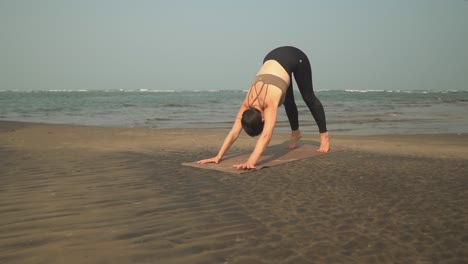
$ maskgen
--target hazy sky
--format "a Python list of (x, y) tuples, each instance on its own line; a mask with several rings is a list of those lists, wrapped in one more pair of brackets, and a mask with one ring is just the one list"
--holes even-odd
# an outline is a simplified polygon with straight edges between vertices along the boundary
[(340, 89), (402, 89), (468, 90), (468, 0), (337, 0), (329, 1), (301, 0), (265, 1), (245, 0), (225, 1), (219, 0), (167, 1), (151, 0), (0, 0), (0, 90), (37, 89), (159, 89), (190, 90), (247, 89), (267, 52), (278, 46), (293, 45), (307, 53), (312, 64), (315, 89), (319, 90)]

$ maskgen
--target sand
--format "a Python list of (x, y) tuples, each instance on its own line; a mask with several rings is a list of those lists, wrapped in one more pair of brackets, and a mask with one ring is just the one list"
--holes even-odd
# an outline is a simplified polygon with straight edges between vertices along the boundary
[[(465, 263), (468, 258), (468, 135), (404, 135), (332, 137), (332, 143), (347, 147), (347, 151), (299, 161), (240, 175), (182, 166), (181, 163), (215, 155), (227, 131), (221, 130), (168, 130), (125, 128), (111, 128), (7, 122), (0, 122), (0, 263), (323, 263)], [(252, 149), (255, 140), (242, 135), (231, 153)], [(276, 134), (270, 144), (280, 144), (288, 139), (288, 135)], [(317, 142), (318, 135), (306, 135), (303, 139)]]

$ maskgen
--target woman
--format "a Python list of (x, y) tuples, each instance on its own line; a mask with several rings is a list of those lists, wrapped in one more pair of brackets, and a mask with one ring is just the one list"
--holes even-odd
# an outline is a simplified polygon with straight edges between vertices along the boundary
[(233, 166), (238, 169), (254, 169), (257, 161), (270, 142), (277, 117), (278, 106), (284, 104), (292, 132), (288, 148), (295, 148), (302, 135), (299, 129), (298, 113), (293, 94), (292, 79), (293, 74), (301, 94), (319, 128), (320, 136), (320, 146), (316, 151), (321, 152), (329, 152), (329, 137), (326, 126), (326, 121), (323, 106), (313, 91), (311, 67), (307, 56), (300, 50), (294, 47), (288, 46), (276, 48), (267, 54), (260, 69), (241, 106), (231, 130), (225, 139), (221, 148), (215, 157), (198, 161), (199, 164), (212, 163), (219, 163), (226, 152), (238, 137), (243, 128), (249, 136), (260, 136), (252, 153), (247, 162)]

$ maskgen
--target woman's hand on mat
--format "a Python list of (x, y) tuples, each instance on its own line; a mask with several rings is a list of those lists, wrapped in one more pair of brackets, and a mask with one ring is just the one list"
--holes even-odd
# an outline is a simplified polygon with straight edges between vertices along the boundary
[(243, 169), (245, 170), (248, 169), (246, 170), (251, 169), (256, 169), (255, 164), (253, 164), (248, 162), (246, 163), (234, 165), (232, 166), (235, 167), (237, 169)]
[(218, 164), (220, 162), (221, 158), (215, 157), (211, 158), (198, 161), (197, 163), (199, 164), (214, 163)]

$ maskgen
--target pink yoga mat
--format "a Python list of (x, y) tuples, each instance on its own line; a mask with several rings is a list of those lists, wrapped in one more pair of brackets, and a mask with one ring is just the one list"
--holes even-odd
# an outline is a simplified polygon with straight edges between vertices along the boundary
[[(256, 165), (257, 170), (287, 163), (288, 162), (326, 155), (346, 149), (343, 147), (335, 146), (331, 147), (329, 152), (325, 153), (320, 153), (315, 150), (319, 147), (311, 144), (305, 144), (300, 146), (295, 149), (291, 150), (288, 149), (286, 144), (280, 144), (278, 145), (270, 146), (262, 155)], [(218, 164), (211, 163), (207, 164), (197, 164), (197, 161), (182, 163), (182, 165), (205, 169), (209, 169), (238, 174), (249, 172), (256, 170), (238, 170), (232, 166), (246, 162), (252, 152), (243, 152), (238, 154), (228, 155), (224, 157), (222, 161)]]

